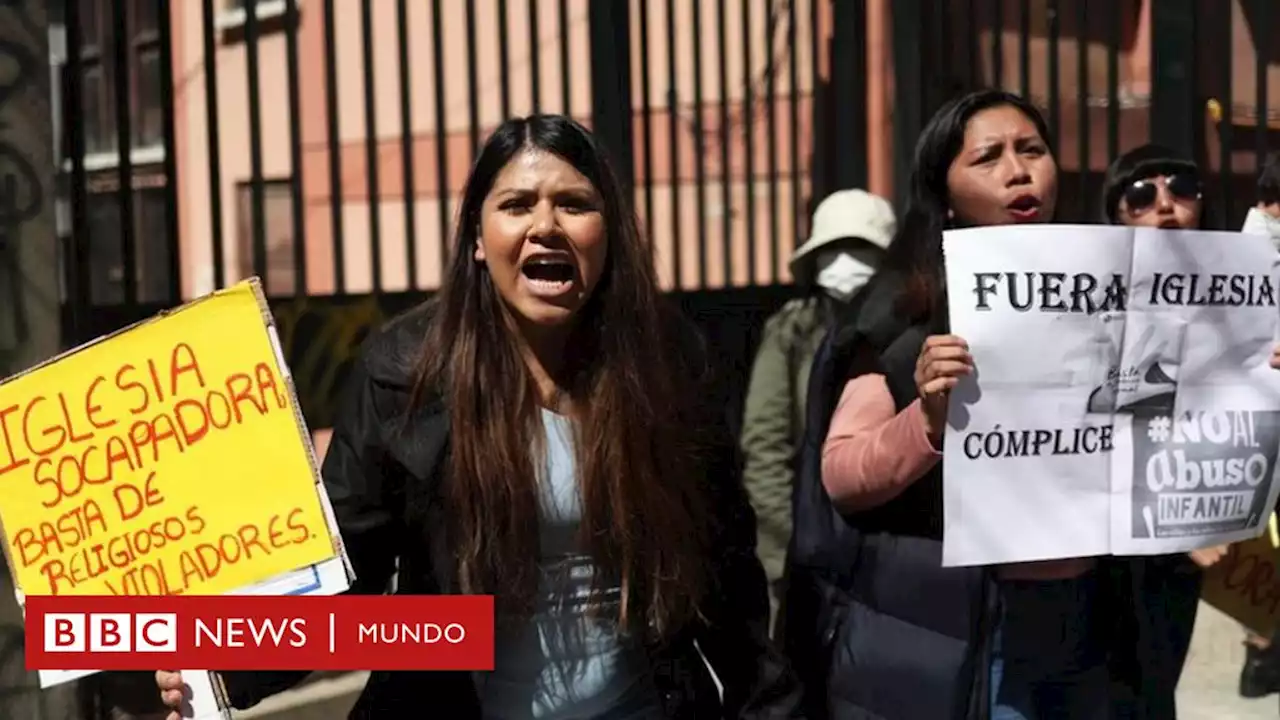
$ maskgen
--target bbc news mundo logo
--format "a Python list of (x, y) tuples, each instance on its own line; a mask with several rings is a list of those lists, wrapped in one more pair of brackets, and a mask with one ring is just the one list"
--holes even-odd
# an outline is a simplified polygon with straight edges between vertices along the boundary
[(177, 615), (173, 613), (50, 613), (43, 616), (44, 637), (43, 648), (46, 652), (67, 653), (92, 653), (175, 652), (177, 648)]
[(27, 596), (25, 605), (26, 661), (27, 670), (92, 671), (131, 671), (173, 667), (263, 671), (300, 669), (331, 671), (367, 670), (490, 671), (494, 663), (494, 610), (491, 596), (337, 596)]

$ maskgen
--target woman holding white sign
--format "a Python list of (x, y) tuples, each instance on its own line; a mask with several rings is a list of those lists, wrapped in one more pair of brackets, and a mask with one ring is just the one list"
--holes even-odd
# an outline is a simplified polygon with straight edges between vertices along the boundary
[[(849, 567), (833, 568), (826, 579), (840, 589), (817, 593), (825, 601), (794, 604), (828, 623), (817, 627), (828, 642), (812, 651), (827, 653), (817, 665), (826, 673), (826, 702), (833, 717), (950, 718), (1008, 720), (1107, 718), (1111, 713), (1109, 656), (1134, 649), (1113, 647), (1114, 620), (1130, 616), (1131, 596), (1107, 591), (1109, 577), (1092, 558), (984, 568), (942, 568), (943, 534), (941, 444), (947, 417), (949, 391), (975, 367), (963, 339), (948, 334), (942, 251), (942, 233), (949, 228), (1052, 222), (1056, 211), (1058, 173), (1043, 117), (1026, 99), (1000, 91), (983, 91), (954, 100), (933, 117), (918, 141), (906, 211), (883, 271), (864, 292), (855, 314), (831, 337), (831, 363), (843, 380), (821, 451), (821, 484), (853, 535), (825, 557), (848, 557)], [(1135, 718), (1172, 718), (1172, 693), (1166, 713), (1158, 698), (1146, 699)], [(1124, 685), (1143, 687), (1136, 672), (1119, 679)], [(812, 664), (801, 675), (811, 682)]]
[[(716, 401), (703, 340), (684, 317), (664, 305), (649, 243), (642, 235), (626, 195), (592, 133), (565, 116), (536, 116), (505, 121), (482, 148), (463, 194), (451, 264), (436, 299), (376, 331), (357, 360), (322, 471), (356, 574), (354, 593), (382, 594), (394, 574), (399, 595), (493, 594), (497, 618), (493, 673), (374, 672), (352, 717), (532, 718), (797, 718), (798, 685), (767, 637), (768, 600), (765, 576), (754, 552), (756, 528), (723, 404)], [(237, 673), (227, 678), (228, 692), (241, 708), (302, 678), (303, 674)], [(162, 672), (158, 679), (167, 703), (180, 702), (180, 677)]]

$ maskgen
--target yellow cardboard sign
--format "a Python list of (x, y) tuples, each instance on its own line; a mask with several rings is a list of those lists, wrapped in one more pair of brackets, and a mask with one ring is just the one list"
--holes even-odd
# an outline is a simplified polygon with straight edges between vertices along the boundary
[(1258, 537), (1232, 545), (1228, 555), (1206, 571), (1201, 598), (1261, 636), (1270, 637), (1280, 626), (1280, 539), (1277, 535), (1277, 517), (1273, 514), (1270, 520), (1270, 531)]
[(97, 595), (222, 594), (337, 556), (320, 499), (314, 453), (285, 368), (274, 343), (270, 316), (256, 280), (237, 285), (71, 351), (0, 384), (0, 524), (14, 581), (25, 595)]

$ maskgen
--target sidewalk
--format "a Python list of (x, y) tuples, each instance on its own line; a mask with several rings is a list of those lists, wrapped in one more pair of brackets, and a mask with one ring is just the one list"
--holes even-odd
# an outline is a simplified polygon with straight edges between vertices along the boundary
[(1239, 673), (1244, 659), (1243, 632), (1238, 624), (1211, 606), (1201, 602), (1191, 649), (1178, 692), (1179, 720), (1277, 720), (1280, 716), (1280, 696), (1273, 695), (1263, 699), (1249, 700), (1238, 696)]

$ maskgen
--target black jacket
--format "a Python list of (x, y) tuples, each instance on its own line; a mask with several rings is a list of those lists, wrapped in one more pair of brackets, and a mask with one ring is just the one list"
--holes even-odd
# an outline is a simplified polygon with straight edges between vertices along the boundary
[[(396, 594), (451, 594), (457, 591), (451, 553), (442, 534), (446, 509), (437, 491), (449, 440), (448, 413), (437, 395), (406, 418), (413, 375), (431, 310), (426, 304), (395, 319), (367, 340), (350, 378), (321, 471), (356, 578), (350, 593), (381, 594), (387, 589), (399, 558)], [(717, 516), (712, 519), (717, 590), (702, 610), (706, 620), (680, 630), (663, 645), (649, 648), (656, 682), (668, 718), (798, 718), (799, 687), (781, 655), (769, 647), (766, 629), (769, 607), (764, 573), (755, 555), (755, 518), (743, 488), (736, 446), (720, 411), (708, 405), (707, 421), (717, 423), (716, 450), (705, 469), (706, 487)], [(374, 672), (352, 713), (352, 718), (436, 717), (464, 720), (479, 717), (479, 700), (471, 673)], [(242, 673), (225, 673), (224, 681), (233, 704), (243, 709), (298, 682), (306, 673)], [(700, 339), (685, 321), (680, 351), (697, 363), (702, 355)], [(703, 653), (724, 686), (723, 704), (698, 650)]]
[[(914, 362), (930, 328), (904, 323), (894, 309), (898, 287), (891, 276), (881, 275), (852, 303), (849, 316), (830, 333), (815, 360), (810, 383), (808, 428), (793, 496), (795, 530), (788, 555), (788, 591), (780, 639), (805, 687), (805, 710), (809, 717), (837, 720), (985, 720), (989, 715), (991, 636), (998, 608), (997, 591), (989, 569), (941, 566), (942, 528), (941, 471), (939, 466), (889, 503), (864, 512), (844, 515), (832, 505), (821, 481), (822, 447), (836, 403), (848, 378), (871, 372), (884, 374), (899, 411), (917, 397), (913, 377)], [(1195, 604), (1199, 592), (1162, 566), (1160, 559), (1116, 557), (1100, 560), (1099, 616), (1110, 619), (1108, 655), (1114, 696), (1112, 717), (1128, 720), (1170, 720), (1175, 717), (1174, 692), (1185, 646), (1186, 613), (1170, 612), (1173, 605)]]
[(811, 376), (806, 440), (801, 452), (801, 470), (793, 492), (795, 527), (788, 562), (789, 585), (782, 631), (783, 645), (806, 686), (806, 711), (810, 717), (857, 720), (937, 720), (984, 717), (985, 674), (973, 672), (990, 654), (984, 631), (991, 619), (991, 580), (982, 568), (941, 568), (941, 473), (938, 467), (887, 504), (849, 517), (834, 508), (821, 482), (822, 446), (840, 393), (848, 378), (868, 372), (884, 374), (899, 411), (916, 398), (911, 371), (927, 330), (900, 323), (893, 311), (894, 289), (882, 276), (855, 299), (848, 318), (836, 326), (818, 353)]

